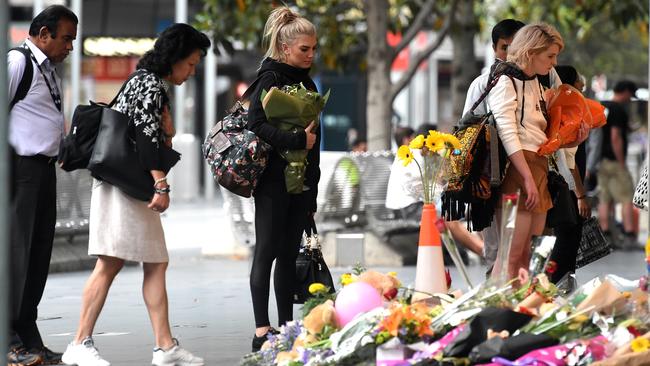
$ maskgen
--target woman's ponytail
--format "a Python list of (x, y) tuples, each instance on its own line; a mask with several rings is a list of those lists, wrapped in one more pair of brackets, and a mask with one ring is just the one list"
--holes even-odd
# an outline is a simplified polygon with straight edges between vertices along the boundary
[(316, 36), (316, 29), (312, 23), (287, 7), (282, 6), (273, 10), (269, 16), (265, 25), (264, 30), (263, 39), (267, 49), (265, 57), (269, 57), (278, 61), (282, 61), (283, 56), (282, 47), (282, 43), (290, 43), (299, 35), (307, 35)]

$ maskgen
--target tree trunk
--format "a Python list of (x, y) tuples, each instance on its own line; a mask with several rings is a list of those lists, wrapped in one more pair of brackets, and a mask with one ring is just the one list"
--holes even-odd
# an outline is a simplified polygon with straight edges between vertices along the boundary
[(476, 60), (474, 49), (474, 39), (479, 29), (478, 24), (478, 20), (474, 12), (474, 0), (459, 0), (454, 23), (451, 29), (450, 35), (453, 45), (452, 74), (451, 84), (453, 115), (454, 123), (461, 117), (466, 95), (469, 87), (472, 81), (480, 72)]
[(367, 52), (367, 76), (368, 80), (367, 97), (367, 138), (369, 151), (389, 149), (390, 145), (392, 106), (390, 99), (391, 84), (390, 75), (390, 70), (392, 59), (391, 49), (387, 42), (386, 37), (388, 29), (388, 0), (363, 0), (367, 18), (368, 51)]

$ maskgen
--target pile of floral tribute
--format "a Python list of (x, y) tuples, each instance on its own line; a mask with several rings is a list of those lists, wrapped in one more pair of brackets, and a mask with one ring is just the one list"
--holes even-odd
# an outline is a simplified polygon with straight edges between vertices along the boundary
[[(475, 287), (470, 283), (451, 237), (441, 221), (437, 223), (444, 243), (469, 288), (468, 292), (455, 291), (448, 294), (423, 294), (401, 284), (396, 273), (381, 273), (358, 266), (339, 278), (340, 288), (334, 293), (318, 282), (308, 288), (313, 296), (302, 307), (302, 319), (285, 324), (277, 335), (270, 335), (260, 351), (246, 355), (241, 361), (241, 365), (470, 365), (519, 366), (650, 365), (650, 317), (647, 280), (631, 281), (611, 275), (595, 278), (572, 291), (560, 290), (572, 287), (559, 283), (557, 287), (546, 276), (555, 270), (555, 264), (548, 259), (555, 243), (555, 237), (540, 237), (533, 240), (530, 267), (514, 280), (506, 278), (507, 254), (517, 211), (518, 194), (503, 196), (501, 237), (497, 262), (490, 279)], [(421, 191), (426, 202), (433, 202), (437, 186), (444, 182), (444, 163), (457, 147), (458, 141), (451, 135), (431, 131), (427, 136), (420, 135), (408, 146), (401, 146), (397, 156), (407, 165), (415, 160), (422, 179)], [(650, 244), (646, 253), (650, 269)]]
[(502, 286), (495, 286), (488, 281), (464, 294), (440, 294), (433, 296), (437, 303), (412, 301), (414, 290), (402, 286), (395, 273), (386, 274), (358, 267), (351, 273), (343, 274), (338, 281), (342, 287), (333, 295), (321, 284), (313, 284), (309, 291), (314, 295), (303, 307), (303, 319), (291, 322), (281, 328), (280, 335), (271, 335), (260, 351), (246, 355), (241, 361), (242, 365), (511, 365), (547, 366), (552, 365), (650, 365), (650, 333), (647, 288), (639, 288), (646, 281), (631, 281), (612, 275), (595, 278), (569, 294), (558, 293), (558, 288), (547, 280), (546, 273), (539, 274), (517, 289), (514, 280)]

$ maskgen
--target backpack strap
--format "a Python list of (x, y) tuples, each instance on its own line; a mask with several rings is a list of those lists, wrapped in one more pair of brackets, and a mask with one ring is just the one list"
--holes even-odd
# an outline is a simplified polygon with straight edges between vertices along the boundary
[(500, 77), (504, 73), (498, 73), (494, 74), (491, 74), (489, 77), (488, 82), (485, 89), (481, 95), (475, 102), (472, 106), (470, 110), (470, 113), (474, 113), (475, 109), (479, 106), (488, 95), (493, 88), (497, 84)]
[(274, 78), (275, 84), (278, 84), (278, 77), (275, 71), (270, 70), (262, 73), (256, 77), (256, 78), (241, 97), (241, 101), (243, 101), (247, 100), (254, 91), (264, 75), (267, 73), (271, 73), (272, 74)]
[(28, 49), (21, 47), (16, 47), (9, 50), (12, 51), (17, 51), (21, 53), (25, 58), (25, 66), (23, 74), (13, 99), (10, 103), (9, 109), (11, 110), (15, 104), (25, 98), (28, 93), (30, 89), (33, 78), (33, 67), (32, 62), (30, 56), (30, 52)]

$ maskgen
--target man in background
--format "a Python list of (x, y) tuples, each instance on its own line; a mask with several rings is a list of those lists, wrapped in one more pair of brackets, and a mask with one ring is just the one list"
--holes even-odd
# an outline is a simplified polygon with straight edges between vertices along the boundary
[[(614, 246), (620, 249), (633, 249), (638, 248), (633, 220), (633, 205), (632, 200), (634, 192), (634, 183), (626, 165), (629, 117), (624, 106), (629, 103), (635, 95), (637, 88), (634, 82), (624, 80), (616, 83), (613, 90), (614, 95), (611, 101), (601, 102), (606, 108), (607, 123), (602, 128), (602, 146), (599, 169), (597, 175), (599, 198), (598, 213), (600, 226), (604, 233), (612, 242)], [(613, 240), (610, 224), (611, 204), (622, 204), (623, 234), (622, 240)]]

